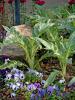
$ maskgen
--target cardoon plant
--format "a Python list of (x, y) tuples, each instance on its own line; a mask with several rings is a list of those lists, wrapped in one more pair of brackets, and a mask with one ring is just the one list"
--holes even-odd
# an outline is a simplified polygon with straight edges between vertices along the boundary
[(38, 63), (44, 58), (42, 57), (39, 59), (38, 60), (37, 54), (38, 50), (42, 49), (41, 48), (41, 45), (37, 42), (35, 40), (33, 36), (29, 37), (22, 36), (21, 34), (16, 31), (14, 27), (11, 27), (9, 30), (9, 28), (4, 26), (4, 27), (8, 33), (10, 33), (11, 36), (10, 36), (4, 40), (4, 45), (8, 45), (13, 44), (13, 43), (17, 45), (24, 50), (24, 60), (26, 61), (25, 65), (28, 67), (35, 69), (36, 67), (36, 69), (40, 68), (40, 64)]
[(57, 57), (60, 63), (61, 70), (61, 74), (63, 78), (63, 80), (66, 76), (66, 70), (68, 58), (73, 54), (75, 53), (75, 41), (74, 43), (75, 39), (75, 32), (72, 33), (69, 38), (65, 40), (61, 35), (60, 37), (58, 31), (57, 26), (55, 31), (55, 25), (51, 28), (53, 29), (49, 28), (47, 31), (47, 40), (41, 39), (43, 38), (37, 38), (36, 36), (36, 40), (37, 40), (45, 46), (45, 49), (50, 50), (52, 50), (53, 54), (53, 56)]

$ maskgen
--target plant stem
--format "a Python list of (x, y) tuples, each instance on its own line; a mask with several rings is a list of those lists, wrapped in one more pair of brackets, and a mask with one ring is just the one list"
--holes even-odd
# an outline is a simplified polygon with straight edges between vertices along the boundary
[(62, 78), (65, 79), (66, 75), (66, 69), (67, 63), (65, 62), (64, 62), (60, 63), (60, 64), (62, 71)]
[(66, 64), (62, 66), (62, 70), (63, 78), (64, 80), (66, 76)]

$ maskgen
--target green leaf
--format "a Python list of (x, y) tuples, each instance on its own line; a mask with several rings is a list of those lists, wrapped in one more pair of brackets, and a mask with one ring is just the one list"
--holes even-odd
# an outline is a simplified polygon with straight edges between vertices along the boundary
[(53, 83), (55, 79), (59, 72), (58, 70), (53, 70), (55, 71), (51, 73), (46, 81), (44, 85), (44, 88)]
[(68, 85), (69, 86), (73, 84), (74, 82), (75, 84), (75, 77), (73, 77), (70, 81)]
[(10, 33), (10, 28), (6, 27), (8, 26), (3, 26), (4, 29), (9, 33)]
[(68, 58), (71, 54), (74, 54), (75, 52), (75, 32), (73, 32), (70, 36), (67, 42), (66, 41), (66, 45), (67, 49), (66, 49), (68, 54)]
[(41, 43), (46, 47), (46, 49), (50, 50), (54, 50), (53, 43), (50, 43), (41, 38), (36, 37), (36, 41), (37, 40)]
[(6, 64), (1, 65), (0, 68), (1, 69), (8, 68), (12, 68), (18, 66), (22, 66), (26, 64), (24, 64), (19, 61), (12, 60), (14, 61), (10, 61)]
[(46, 30), (54, 25), (54, 23), (51, 23), (50, 20), (50, 18), (46, 23), (44, 22), (40, 22), (36, 24), (35, 25), (33, 31), (34, 35), (38, 37), (42, 35), (44, 33), (48, 31)]

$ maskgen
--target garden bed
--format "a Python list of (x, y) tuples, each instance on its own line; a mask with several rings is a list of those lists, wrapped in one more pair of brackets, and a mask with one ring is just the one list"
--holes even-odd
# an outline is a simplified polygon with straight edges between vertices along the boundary
[[(75, 2), (70, 1), (69, 0), (68, 5), (62, 7), (58, 7), (52, 10), (42, 8), (45, 3), (45, 1), (37, 1), (33, 0), (33, 8), (34, 12), (30, 15), (26, 15), (26, 20), (25, 20), (28, 26), (24, 25), (14, 26), (11, 27), (3, 26), (1, 31), (0, 32), (1, 36), (0, 34), (2, 40), (0, 42), (0, 100), (75, 100), (75, 72), (74, 63), (75, 57), (74, 59), (75, 51)], [(14, 0), (10, 3), (13, 4)]]

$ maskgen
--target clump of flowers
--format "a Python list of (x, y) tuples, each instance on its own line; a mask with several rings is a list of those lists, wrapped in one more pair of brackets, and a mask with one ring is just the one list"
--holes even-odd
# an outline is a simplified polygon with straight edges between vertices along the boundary
[[(62, 90), (61, 90), (61, 87), (59, 87), (63, 85), (63, 89), (64, 89), (64, 85), (63, 84), (64, 84), (65, 81), (64, 80), (59, 80), (58, 84), (55, 84), (55, 85), (49, 85), (49, 86), (47, 86), (46, 88), (43, 88), (43, 87), (46, 81), (44, 80), (41, 81), (41, 83), (38, 82), (35, 82), (27, 85), (27, 90), (29, 92), (31, 91), (32, 93), (31, 93), (30, 100), (39, 100), (40, 99), (46, 98), (47, 99), (48, 98), (48, 100), (51, 99), (52, 97), (57, 96), (58, 98), (59, 96), (63, 96), (61, 94), (63, 94), (63, 92), (61, 92)], [(59, 84), (59, 85), (58, 85)]]
[[(38, 83), (36, 83), (28, 85), (27, 89), (28, 87), (28, 91), (32, 91), (32, 93), (30, 99), (30, 100), (37, 100), (39, 99), (37, 98), (42, 99), (47, 96), (47, 97), (52, 96), (52, 95), (55, 91), (59, 96), (60, 90), (58, 86), (48, 86), (47, 88), (43, 88), (42, 84)], [(36, 98), (37, 99), (35, 99), (35, 98)]]
[(21, 88), (23, 88), (24, 84), (24, 82), (23, 82), (25, 78), (25, 76), (23, 72), (23, 71), (20, 70), (16, 68), (13, 68), (11, 71), (6, 74), (6, 78), (5, 79), (6, 85), (14, 91), (16, 91)]

